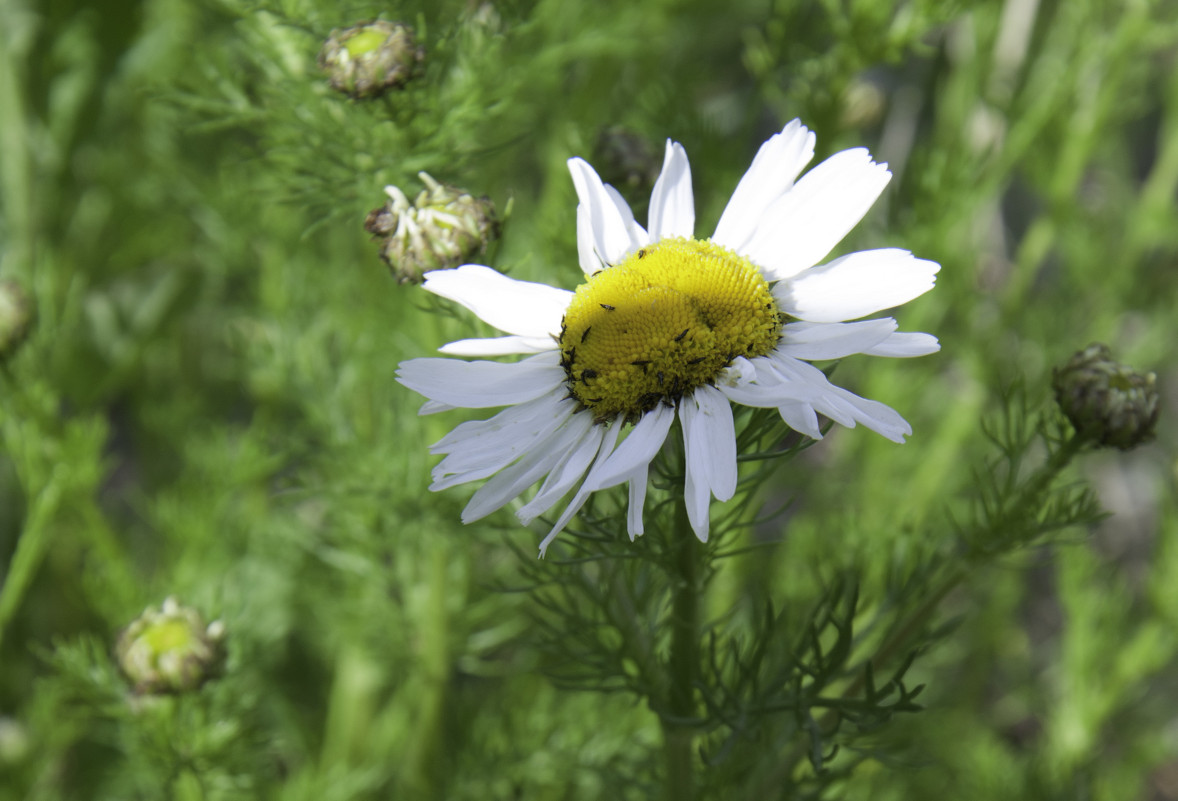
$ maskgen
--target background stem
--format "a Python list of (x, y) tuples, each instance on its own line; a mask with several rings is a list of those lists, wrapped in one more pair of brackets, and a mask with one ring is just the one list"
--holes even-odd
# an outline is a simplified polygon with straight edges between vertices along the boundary
[(702, 548), (686, 519), (686, 506), (680, 503), (676, 516), (671, 546), (674, 556), (669, 577), (673, 595), (671, 623), (672, 637), (667, 673), (666, 711), (661, 715), (666, 771), (666, 798), (678, 801), (690, 801), (695, 798), (694, 741), (696, 722), (695, 684), (698, 676), (700, 619), (699, 598), (699, 561)]

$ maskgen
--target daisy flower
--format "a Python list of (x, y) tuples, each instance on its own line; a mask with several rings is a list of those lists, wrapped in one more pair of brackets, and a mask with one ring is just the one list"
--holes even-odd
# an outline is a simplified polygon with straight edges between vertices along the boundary
[(738, 486), (733, 404), (777, 409), (786, 424), (809, 437), (821, 438), (818, 413), (849, 428), (859, 423), (898, 443), (912, 429), (895, 410), (834, 385), (811, 362), (860, 354), (910, 358), (938, 351), (937, 339), (925, 333), (899, 333), (893, 317), (847, 322), (910, 301), (932, 288), (939, 265), (898, 249), (862, 250), (819, 264), (867, 211), (890, 180), (890, 172), (863, 148), (841, 151), (798, 178), (814, 153), (815, 136), (796, 120), (765, 142), (736, 188), (710, 239), (694, 239), (694, 204), (689, 163), (683, 146), (668, 139), (663, 167), (652, 193), (646, 229), (638, 224), (622, 196), (579, 157), (568, 161), (577, 196), (577, 244), (585, 282), (574, 291), (512, 279), (486, 266), (472, 265), (426, 273), (424, 289), (458, 303), (507, 336), (456, 341), (439, 349), (444, 354), (475, 357), (528, 354), (516, 362), (422, 358), (401, 363), (397, 380), (427, 398), (421, 414), (464, 408), (507, 407), (488, 419), (462, 423), (430, 449), (445, 456), (432, 472), (432, 491), (487, 478), (461, 515), (467, 524), (497, 510), (542, 480), (539, 490), (515, 514), (526, 525), (576, 490), (540, 546), (541, 555), (593, 492), (628, 483), (627, 529), (631, 539), (643, 533), (642, 513), (649, 467), (679, 418), (686, 458), (683, 496), (690, 524), (701, 542), (708, 538), (710, 500), (730, 500)]

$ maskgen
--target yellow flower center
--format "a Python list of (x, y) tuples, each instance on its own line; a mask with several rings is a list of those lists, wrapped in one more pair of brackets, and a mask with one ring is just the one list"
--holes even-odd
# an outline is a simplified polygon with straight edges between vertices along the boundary
[(779, 341), (784, 316), (778, 311), (768, 285), (758, 269), (746, 259), (710, 241), (670, 238), (636, 251), (619, 264), (600, 271), (577, 289), (564, 317), (559, 343), (570, 393), (602, 423), (622, 414), (631, 423), (661, 403), (672, 405), (698, 387), (709, 384), (736, 358), (766, 355)]

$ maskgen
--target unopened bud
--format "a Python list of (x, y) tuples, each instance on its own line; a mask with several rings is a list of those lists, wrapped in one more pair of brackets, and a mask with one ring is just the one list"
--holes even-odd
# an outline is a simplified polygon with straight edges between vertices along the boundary
[(159, 609), (150, 607), (120, 634), (116, 648), (118, 662), (125, 675), (134, 683), (135, 691), (141, 694), (176, 693), (195, 689), (218, 672), (223, 661), (224, 625), (218, 620), (206, 626), (199, 612), (192, 608), (180, 606), (174, 598), (168, 597)]
[(861, 79), (852, 81), (843, 95), (840, 124), (842, 128), (864, 128), (878, 123), (886, 110), (887, 98), (883, 90), (875, 83)]
[(17, 282), (10, 280), (0, 281), (0, 363), (15, 352), (27, 337), (34, 323), (35, 311), (32, 300)]
[(356, 99), (378, 97), (393, 89), (403, 86), (413, 77), (424, 57), (424, 49), (418, 46), (411, 28), (405, 25), (381, 20), (374, 20), (347, 28), (333, 30), (319, 54), (319, 66), (327, 73), (331, 87)]
[(27, 728), (20, 722), (12, 718), (0, 716), (0, 766), (12, 767), (24, 761), (32, 751), (32, 743)]
[(1094, 344), (1076, 354), (1064, 365), (1054, 371), (1053, 385), (1057, 402), (1080, 435), (1095, 444), (1127, 450), (1152, 439), (1160, 408), (1155, 374), (1139, 373), (1113, 360), (1108, 347), (1102, 344)]
[(594, 149), (594, 162), (603, 181), (623, 190), (627, 196), (637, 199), (648, 196), (661, 170), (662, 156), (646, 137), (620, 126), (612, 126), (602, 130), (598, 136)]
[(498, 237), (500, 224), (491, 201), (439, 183), (422, 171), (419, 177), (426, 187), (411, 204), (400, 188), (389, 186), (385, 189), (390, 201), (369, 213), (364, 228), (380, 242), (380, 254), (399, 283), (419, 283), (424, 272), (455, 267), (485, 252), (488, 245)]

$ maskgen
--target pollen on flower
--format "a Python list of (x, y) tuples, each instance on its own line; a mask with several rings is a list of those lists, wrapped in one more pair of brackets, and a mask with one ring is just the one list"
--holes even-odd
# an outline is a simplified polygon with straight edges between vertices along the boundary
[(710, 241), (668, 238), (638, 250), (621, 263), (596, 274), (576, 291), (563, 320), (560, 348), (570, 394), (601, 423), (623, 414), (631, 423), (661, 403), (673, 404), (696, 388), (713, 382), (735, 358), (766, 355), (779, 341), (783, 321), (764, 278), (751, 262)]

